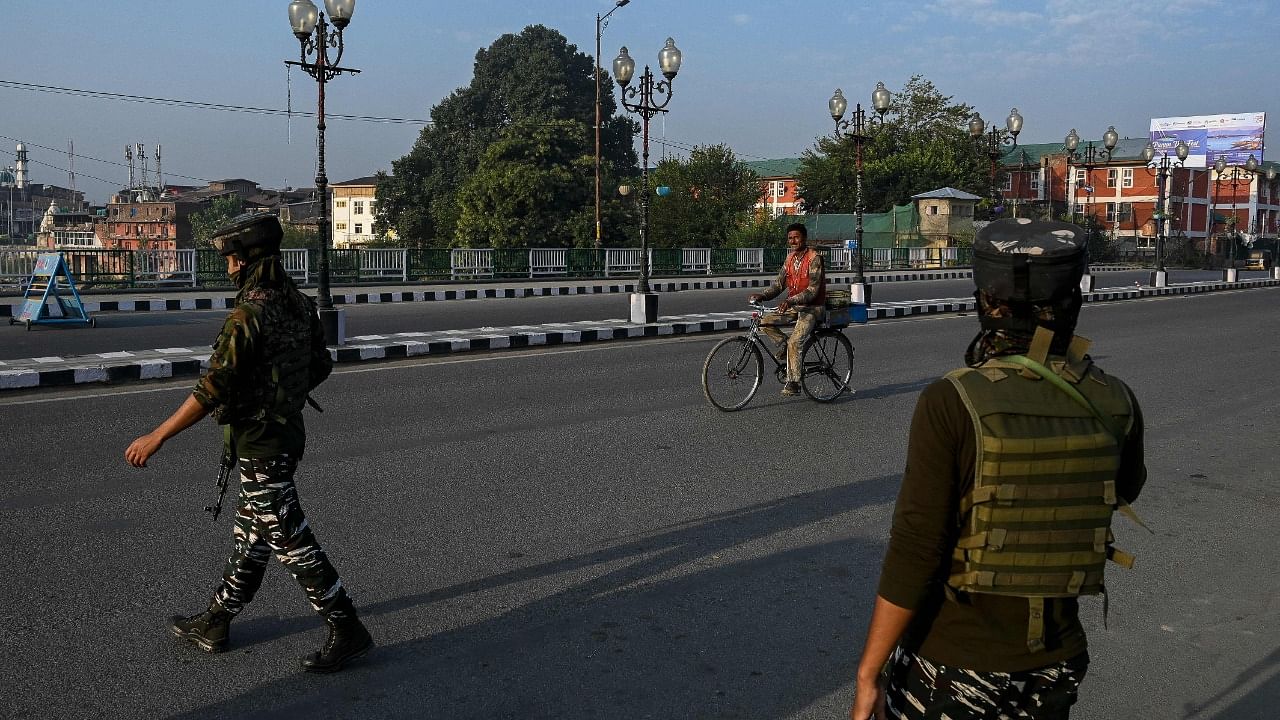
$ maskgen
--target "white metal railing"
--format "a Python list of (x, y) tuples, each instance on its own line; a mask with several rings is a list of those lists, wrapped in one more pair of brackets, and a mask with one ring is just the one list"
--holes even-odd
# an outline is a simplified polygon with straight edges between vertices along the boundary
[(638, 273), (641, 267), (643, 255), (641, 249), (631, 248), (611, 248), (605, 250), (605, 276), (610, 277), (617, 275), (628, 275)]
[(492, 249), (456, 248), (450, 252), (451, 268), (451, 275), (452, 279), (483, 277), (493, 277), (494, 271)]
[(889, 268), (892, 266), (893, 248), (870, 248), (871, 251), (869, 261), (872, 268)]
[(842, 271), (850, 269), (854, 250), (853, 252), (847, 248), (833, 248), (829, 254), (829, 259), (827, 271)]
[(682, 258), (681, 271), (688, 273), (700, 273), (711, 274), (711, 249), (707, 248), (682, 248)]
[(529, 277), (568, 274), (568, 251), (563, 248), (539, 248), (529, 250)]
[(374, 249), (361, 249), (359, 253), (359, 274), (362, 278), (366, 276), (379, 277), (399, 277), (401, 281), (408, 281), (408, 251), (404, 249), (372, 248)]
[(41, 251), (37, 250), (0, 250), (0, 285), (21, 285), (29, 278), (35, 267), (37, 258)]
[(291, 248), (281, 250), (282, 263), (287, 274), (298, 283), (308, 283), (310, 278), (309, 265), (309, 251), (304, 248)]
[(738, 248), (736, 251), (736, 271), (743, 272), (763, 272), (764, 252), (762, 248)]
[(196, 251), (192, 249), (180, 250), (139, 250), (134, 253), (134, 263), (133, 282), (138, 283), (151, 284), (163, 282), (177, 282), (188, 283), (193, 287), (197, 286), (196, 273)]

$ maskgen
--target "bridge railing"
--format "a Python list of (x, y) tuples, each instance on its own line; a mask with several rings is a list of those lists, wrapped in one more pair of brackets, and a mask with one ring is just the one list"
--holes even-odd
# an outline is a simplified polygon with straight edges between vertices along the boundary
[[(387, 282), (514, 278), (624, 278), (637, 276), (645, 260), (652, 276), (777, 273), (788, 250), (776, 248), (650, 248), (646, 256), (639, 248), (344, 248), (329, 250), (330, 281), (336, 283)], [(228, 286), (224, 259), (214, 249), (147, 250), (69, 249), (61, 251), (78, 282), (85, 287)], [(863, 248), (864, 270), (919, 270), (964, 267), (971, 265), (971, 249), (954, 247)], [(31, 248), (0, 249), (0, 287), (21, 287), (33, 269), (38, 255), (50, 251)], [(299, 284), (314, 284), (319, 280), (320, 252), (313, 249), (289, 248), (281, 251), (285, 271)], [(851, 272), (856, 266), (857, 250), (831, 246), (822, 250), (829, 272)]]

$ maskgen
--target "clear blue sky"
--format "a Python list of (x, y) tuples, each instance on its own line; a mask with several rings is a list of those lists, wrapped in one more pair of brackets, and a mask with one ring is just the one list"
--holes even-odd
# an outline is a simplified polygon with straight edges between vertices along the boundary
[[(782, 0), (635, 0), (615, 13), (602, 43), (606, 65), (624, 43), (639, 63), (654, 62), (666, 36), (673, 36), (685, 57), (664, 131), (669, 138), (688, 144), (727, 143), (746, 159), (797, 156), (831, 126), (825, 103), (836, 87), (864, 105), (878, 80), (894, 90), (916, 72), (991, 119), (1003, 118), (1015, 104), (1026, 118), (1023, 142), (1055, 142), (1074, 126), (1084, 138), (1098, 138), (1110, 123), (1124, 136), (1145, 137), (1151, 117), (1267, 111), (1275, 144), (1280, 141), (1280, 94), (1275, 90), (1277, 3), (1266, 1), (1170, 0), (1160, 3), (1119, 0), (926, 0), (922, 2)], [(0, 80), (237, 105), (283, 108), (286, 104), (286, 59), (296, 59), (298, 46), (287, 25), (287, 0), (129, 0), (1, 0), (0, 27), (6, 49)], [(121, 162), (124, 144), (162, 145), (166, 181), (246, 177), (269, 187), (311, 185), (314, 172), (314, 122), (306, 118), (285, 118), (95, 100), (0, 87), (0, 135), (61, 149), (74, 139), (80, 187), (99, 203), (127, 180), (126, 168), (90, 161), (85, 155)], [(611, 0), (467, 0), (358, 0), (343, 63), (365, 71), (329, 84), (329, 112), (421, 119), (451, 90), (469, 83), (475, 51), (501, 35), (538, 22), (557, 29), (587, 54), (594, 50), (594, 16), (613, 7)], [(408, 151), (420, 126), (332, 121), (328, 133), (328, 175), (333, 182), (374, 173)], [(315, 109), (315, 82), (295, 69), (292, 86), (294, 109)], [(32, 180), (65, 185), (65, 173), (36, 164)], [(31, 158), (64, 168), (67, 154), (32, 147)], [(0, 138), (0, 164), (11, 163), (13, 142)]]

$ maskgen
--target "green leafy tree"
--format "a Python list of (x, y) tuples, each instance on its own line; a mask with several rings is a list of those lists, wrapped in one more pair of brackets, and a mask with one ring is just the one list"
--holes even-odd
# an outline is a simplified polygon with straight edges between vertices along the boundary
[(281, 244), (281, 248), (317, 248), (318, 235), (315, 225), (283, 223), (284, 232)]
[[(985, 196), (990, 194), (989, 159), (976, 152), (968, 135), (967, 122), (974, 109), (941, 93), (930, 81), (916, 74), (900, 91), (896, 92), (883, 124), (875, 126), (863, 148), (863, 187), (864, 209), (868, 212), (886, 212), (893, 206), (907, 203), (913, 195), (948, 186)], [(856, 146), (851, 139), (826, 136), (817, 139), (815, 146), (804, 153), (798, 179), (799, 192), (807, 207), (822, 206), (824, 212), (854, 212), (856, 204)]]
[(569, 246), (574, 236), (583, 236), (582, 224), (594, 222), (580, 211), (591, 201), (593, 156), (583, 153), (587, 145), (586, 129), (570, 119), (546, 123), (509, 125), (500, 139), (489, 146), (475, 170), (458, 192), (459, 214), (456, 227), (456, 244), (484, 248)]
[(192, 214), (190, 220), (195, 245), (199, 249), (207, 249), (212, 248), (212, 238), (215, 231), (233, 217), (241, 213), (243, 208), (243, 202), (240, 197), (232, 195), (214, 199), (208, 208)]
[(659, 162), (651, 178), (651, 187), (666, 186), (670, 188), (668, 195), (651, 198), (649, 226), (650, 230), (650, 244), (655, 247), (723, 247), (732, 245), (731, 239), (754, 222), (754, 208), (760, 197), (760, 179), (724, 145), (695, 147), (688, 159), (670, 159)]
[[(559, 31), (535, 24), (516, 34), (505, 34), (488, 47), (477, 52), (471, 85), (456, 90), (431, 109), (432, 124), (423, 129), (409, 153), (392, 163), (392, 175), (379, 175), (375, 230), (381, 234), (394, 229), (404, 244), (416, 246), (448, 245), (456, 240), (463, 214), (458, 197), (487, 157), (490, 161), (487, 183), (495, 182), (493, 163), (498, 159), (486, 154), (493, 143), (515, 141), (508, 128), (541, 124), (563, 130), (568, 122), (578, 128), (573, 135), (594, 158), (594, 110), (595, 84), (593, 59), (568, 42)], [(618, 114), (607, 71), (601, 81), (602, 128), (601, 143), (603, 187), (616, 187), (616, 178), (635, 172), (636, 159), (632, 144), (635, 122)], [(593, 169), (567, 165), (564, 169), (583, 174), (593, 183)], [(584, 203), (594, 208), (594, 198), (575, 196), (578, 211)], [(562, 153), (573, 164), (581, 158), (582, 152)], [(477, 226), (474, 217), (465, 232), (474, 238)], [(497, 154), (510, 160), (512, 148), (507, 147)]]

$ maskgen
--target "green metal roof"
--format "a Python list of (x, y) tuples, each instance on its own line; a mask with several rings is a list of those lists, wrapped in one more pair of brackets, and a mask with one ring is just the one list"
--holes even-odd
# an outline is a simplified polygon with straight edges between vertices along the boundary
[(802, 162), (801, 158), (781, 158), (756, 161), (750, 161), (744, 162), (745, 165), (763, 179), (780, 178), (795, 178), (799, 172)]

